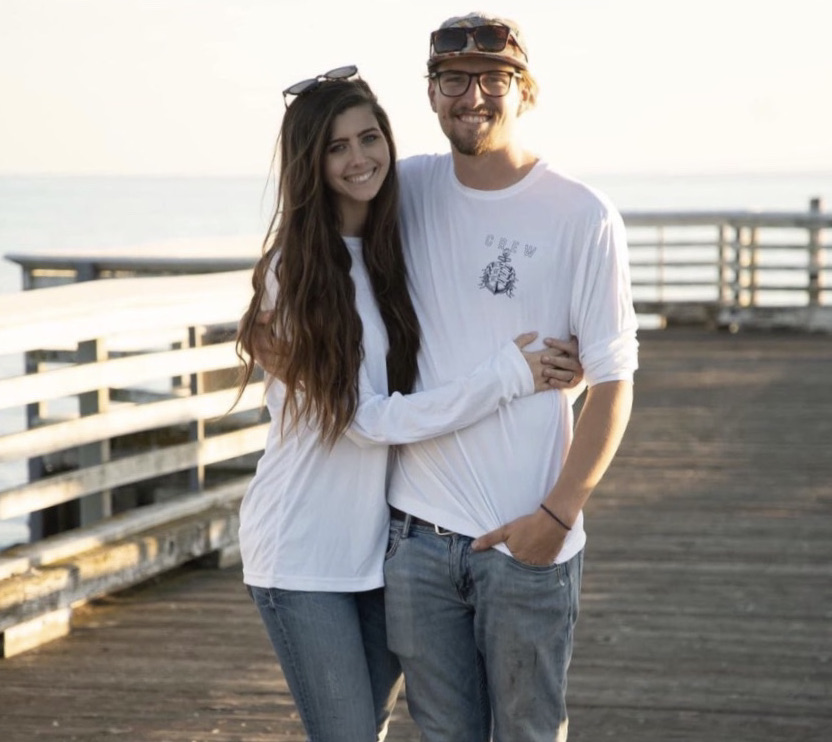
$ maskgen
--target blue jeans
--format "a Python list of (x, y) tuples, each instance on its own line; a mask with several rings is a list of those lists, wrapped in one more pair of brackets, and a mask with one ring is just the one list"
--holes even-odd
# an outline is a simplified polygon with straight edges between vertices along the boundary
[(401, 669), (396, 657), (387, 648), (383, 589), (354, 593), (307, 592), (248, 586), (248, 590), (259, 611), (304, 725), (310, 742), (375, 742), (385, 739), (388, 724), (402, 683)]
[(561, 742), (567, 739), (566, 684), (578, 612), (583, 552), (562, 564), (542, 567), (524, 564), (493, 549), (478, 553), (470, 551), (471, 538), (457, 534), (437, 535), (433, 528), (412, 524), (409, 516), (403, 521), (391, 521), (390, 544), (385, 564), (385, 586), (389, 646), (402, 661), (409, 710), (425, 742)]

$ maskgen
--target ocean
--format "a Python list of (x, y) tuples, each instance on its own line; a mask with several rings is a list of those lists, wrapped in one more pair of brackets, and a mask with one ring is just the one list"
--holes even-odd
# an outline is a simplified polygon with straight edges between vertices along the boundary
[[(259, 240), (264, 233), (273, 203), (273, 188), (267, 177), (108, 177), (0, 176), (0, 256), (15, 253), (99, 250), (133, 247), (138, 251), (155, 243), (185, 240), (189, 242), (237, 236)], [(811, 198), (820, 198), (832, 209), (832, 172), (816, 173), (664, 175), (573, 174), (605, 192), (621, 211), (743, 210), (806, 211)], [(0, 522), (0, 547), (29, 539), (25, 519)], [(19, 266), (4, 259), (0, 261), (0, 294), (22, 290)], [(0, 491), (25, 480), (25, 462), (0, 463)], [(24, 421), (20, 412), (0, 410), (0, 435), (22, 429)], [(14, 375), (22, 371), (22, 359), (0, 353), (0, 377)]]
[[(0, 176), (0, 257), (10, 253), (73, 251), (147, 245), (168, 240), (197, 240), (203, 238), (261, 235), (265, 230), (272, 206), (273, 190), (267, 177), (58, 177), (42, 176), (24, 177)], [(621, 211), (680, 210), (760, 210), (793, 211), (807, 210), (810, 199), (819, 196), (832, 209), (832, 173), (808, 173), (696, 175), (674, 175), (574, 174), (607, 194)], [(20, 272), (16, 265), (3, 259), (0, 263), (0, 294), (20, 290)]]

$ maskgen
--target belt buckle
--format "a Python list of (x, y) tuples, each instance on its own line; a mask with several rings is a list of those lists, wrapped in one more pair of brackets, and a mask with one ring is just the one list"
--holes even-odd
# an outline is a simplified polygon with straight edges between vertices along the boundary
[(452, 531), (443, 529), (438, 525), (434, 523), (434, 530), (437, 535), (442, 537), (447, 536), (453, 535), (455, 533)]

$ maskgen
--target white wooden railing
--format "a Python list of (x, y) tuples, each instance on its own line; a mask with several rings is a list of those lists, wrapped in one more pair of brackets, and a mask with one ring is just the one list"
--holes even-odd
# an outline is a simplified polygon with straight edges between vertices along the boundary
[(628, 233), (635, 303), (640, 314), (658, 316), (663, 323), (695, 322), (736, 329), (743, 327), (773, 328), (778, 327), (806, 330), (832, 330), (832, 277), (827, 257), (824, 230), (832, 227), (832, 214), (823, 212), (819, 199), (813, 199), (807, 212), (629, 212), (624, 215)]
[[(832, 213), (825, 212), (820, 199), (811, 199), (807, 211), (783, 212), (736, 211), (624, 212), (628, 232), (636, 309), (644, 317), (657, 318), (659, 325), (686, 322), (704, 323), (716, 327), (780, 327), (807, 330), (832, 330), (832, 280), (830, 276), (828, 230), (832, 229)], [(215, 248), (203, 255), (163, 252), (150, 255), (115, 251), (81, 254), (11, 254), (6, 257), (22, 266), (24, 288), (34, 288), (62, 282), (110, 277), (231, 271), (249, 268), (259, 254), (259, 241), (255, 238), (225, 251)]]
[(267, 421), (262, 410), (262, 380), (250, 386), (230, 415), (239, 373), (232, 335), (250, 295), (250, 270), (212, 274), (133, 278), (76, 283), (0, 296), (0, 348), (3, 354), (24, 354), (26, 373), (0, 379), (0, 411), (25, 410), (23, 429), (0, 434), (0, 462), (28, 462), (28, 477), (0, 490), (0, 520), (29, 515), (33, 542), (0, 552), (0, 629), (5, 657), (67, 632), (73, 605), (125, 587), (198, 557), (233, 555), (237, 540), (237, 509), (257, 456), (264, 445)]
[[(0, 462), (26, 462), (26, 476), (0, 489), (0, 520), (28, 516), (32, 542), (0, 551), (0, 655), (7, 656), (67, 632), (73, 605), (133, 584), (194, 558), (232, 556), (237, 543), (237, 509), (265, 439), (267, 420), (262, 408), (262, 382), (251, 385), (231, 415), (238, 370), (232, 336), (250, 295), (250, 270), (260, 248), (254, 240), (249, 251), (209, 256), (168, 254), (9, 255), (22, 266), (25, 291), (0, 297), (0, 355), (24, 357), (23, 373), (0, 378), (0, 412), (19, 411), (22, 422), (18, 430), (0, 430)], [(803, 330), (832, 330), (832, 297), (824, 231), (832, 226), (832, 218), (816, 203), (805, 213), (712, 212), (626, 213), (636, 307), (643, 317), (655, 317), (662, 324), (697, 321), (717, 328), (786, 327)]]

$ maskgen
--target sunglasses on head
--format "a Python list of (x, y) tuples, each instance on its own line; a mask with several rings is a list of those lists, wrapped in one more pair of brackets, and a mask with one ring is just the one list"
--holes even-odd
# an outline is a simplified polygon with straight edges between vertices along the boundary
[(310, 92), (316, 89), (324, 82), (329, 81), (346, 80), (358, 75), (358, 68), (354, 65), (349, 65), (334, 69), (316, 76), (296, 83), (283, 90), (282, 93), (286, 107), (289, 105), (288, 97), (292, 96), (296, 97), (302, 94)]
[(511, 37), (511, 29), (504, 25), (482, 25), (474, 27), (451, 27), (437, 30), (431, 33), (431, 45), (434, 53), (439, 54), (461, 51), (467, 46), (469, 35), (473, 38), (476, 47), (479, 51), (488, 52), (500, 52), (504, 50)]

